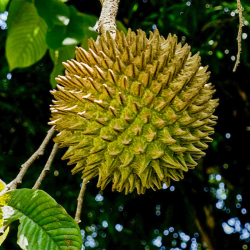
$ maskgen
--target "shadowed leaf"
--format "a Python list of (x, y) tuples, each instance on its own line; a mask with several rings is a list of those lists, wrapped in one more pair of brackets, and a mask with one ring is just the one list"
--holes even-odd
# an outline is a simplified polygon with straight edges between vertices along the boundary
[(82, 246), (82, 239), (80, 230), (77, 223), (68, 215), (64, 208), (57, 204), (56, 201), (42, 190), (21, 189), (17, 190), (13, 190), (6, 193), (0, 197), (0, 206), (3, 216), (4, 225), (5, 225), (16, 220), (20, 220), (20, 225), (18, 229), (18, 240), (17, 242), (21, 249), (30, 250), (50, 249), (51, 250), (80, 250)]

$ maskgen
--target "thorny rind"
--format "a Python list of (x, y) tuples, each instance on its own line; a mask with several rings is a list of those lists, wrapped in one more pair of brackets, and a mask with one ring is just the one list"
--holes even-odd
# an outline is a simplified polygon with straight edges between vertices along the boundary
[(145, 32), (138, 30), (137, 35), (129, 29), (127, 36), (122, 32), (117, 32), (114, 40), (108, 31), (105, 38), (100, 36), (99, 45), (92, 39), (89, 40), (89, 52), (76, 46), (76, 60), (72, 59), (64, 63), (66, 69), (65, 76), (58, 76), (58, 89), (51, 92), (56, 99), (51, 107), (52, 116), (50, 124), (55, 125), (55, 129), (60, 132), (54, 140), (61, 147), (69, 147), (62, 159), (70, 159), (69, 165), (76, 164), (71, 173), (83, 172), (83, 177), (87, 181), (99, 175), (98, 186), (104, 189), (110, 181), (114, 183), (112, 189), (121, 192), (124, 188), (126, 194), (137, 188), (138, 194), (144, 193), (146, 188), (161, 189), (163, 184), (170, 185), (170, 179), (177, 181), (183, 178), (183, 173), (195, 167), (199, 159), (206, 154), (202, 151), (209, 146), (205, 143), (213, 141), (209, 136), (214, 133), (213, 127), (217, 118), (213, 114), (218, 104), (218, 100), (213, 100), (212, 96), (215, 91), (211, 83), (207, 83), (210, 75), (206, 67), (201, 67), (199, 53), (192, 56), (190, 52), (190, 46), (177, 44), (177, 37), (170, 34), (167, 39), (163, 38), (156, 29), (147, 40)]

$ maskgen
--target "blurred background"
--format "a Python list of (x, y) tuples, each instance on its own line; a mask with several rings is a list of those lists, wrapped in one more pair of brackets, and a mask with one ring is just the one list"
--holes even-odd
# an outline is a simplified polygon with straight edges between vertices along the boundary
[[(121, 0), (117, 18), (118, 29), (126, 31), (129, 27), (135, 30), (139, 28), (147, 32), (153, 31), (156, 27), (165, 38), (169, 33), (176, 34), (181, 42), (191, 45), (193, 53), (200, 51), (203, 66), (209, 65), (211, 73), (211, 81), (217, 89), (214, 97), (220, 99), (220, 104), (215, 114), (219, 117), (211, 143), (206, 155), (195, 169), (185, 174), (184, 181), (172, 182), (170, 188), (164, 185), (160, 191), (147, 190), (145, 194), (138, 196), (135, 191), (128, 195), (111, 191), (110, 184), (103, 192), (96, 188), (97, 180), (93, 180), (88, 184), (84, 200), (81, 228), (84, 244), (82, 249), (155, 250), (204, 249), (215, 250), (230, 249), (250, 249), (250, 157), (250, 111), (249, 107), (250, 95), (249, 29), (250, 17), (250, 1), (242, 0), (244, 21), (242, 36), (242, 47), (241, 62), (235, 74), (232, 72), (236, 59), (239, 18), (236, 1), (201, 0), (197, 1), (192, 0)], [(47, 123), (50, 117), (49, 107), (53, 96), (48, 92), (56, 86), (54, 78), (63, 71), (61, 62), (74, 57), (74, 48), (77, 44), (87, 49), (87, 41), (89, 37), (97, 38), (97, 34), (93, 30), (101, 10), (101, 3), (97, 0), (0, 0), (0, 141), (0, 178), (8, 184), (17, 174), (21, 166), (40, 145), (49, 127)], [(52, 166), (52, 171), (40, 187), (47, 192), (74, 217), (81, 181), (81, 174), (72, 177), (67, 162), (60, 160), (66, 149), (60, 149)], [(22, 187), (32, 187), (44, 165), (53, 145), (51, 141), (44, 155), (32, 165), (25, 177)], [(1, 250), (19, 250), (16, 240), (18, 223), (13, 223), (12, 229)]]

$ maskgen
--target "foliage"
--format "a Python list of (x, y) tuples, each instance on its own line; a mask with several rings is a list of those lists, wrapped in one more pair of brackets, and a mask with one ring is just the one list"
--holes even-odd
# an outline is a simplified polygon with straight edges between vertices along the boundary
[[(8, 34), (6, 44), (6, 54), (10, 71), (16, 68), (28, 67), (39, 61), (45, 54), (49, 47), (51, 58), (54, 63), (54, 68), (51, 73), (50, 80), (52, 87), (56, 87), (55, 77), (60, 74), (61, 74), (63, 69), (62, 62), (74, 57), (74, 47), (80, 43), (83, 48), (87, 48), (88, 44), (87, 40), (92, 36), (95, 40), (97, 37), (97, 32), (95, 32), (93, 28), (98, 20), (96, 16), (87, 14), (79, 13), (74, 6), (69, 6), (58, 0), (47, 0), (43, 1), (37, 0), (32, 1), (22, 0), (12, 0), (8, 10), (8, 18), (7, 22), (8, 28)], [(120, 21), (118, 24), (118, 29), (126, 30)]]
[(18, 240), (17, 242), (20, 247), (25, 250), (47, 249), (56, 250), (63, 249), (80, 250), (82, 245), (82, 239), (80, 230), (77, 224), (66, 212), (61, 206), (57, 204), (53, 198), (52, 198), (42, 190), (18, 189), (20, 190), (15, 190), (9, 191), (0, 197), (0, 205), (3, 221), (3, 226), (7, 225), (11, 222), (18, 220), (20, 221), (20, 225), (18, 229)]
[(0, 13), (4, 12), (5, 11), (7, 6), (9, 2), (9, 0), (2, 0), (0, 3)]
[[(3, 235), (0, 236), (0, 247), (6, 238), (9, 232), (9, 227), (6, 227), (8, 228), (4, 231)], [(6, 186), (6, 185), (0, 178), (0, 193)], [(0, 228), (2, 227), (3, 223), (3, 218), (2, 211), (0, 208)], [(1, 234), (1, 230), (0, 232)]]
[(43, 57), (47, 50), (47, 46), (45, 43), (45, 37), (47, 30), (47, 26), (44, 20), (38, 16), (36, 9), (34, 5), (23, 0), (15, 0), (11, 2), (9, 9), (9, 14), (7, 23), (8, 25), (8, 35), (6, 43), (6, 54), (10, 67), (10, 71), (18, 67), (27, 67), (38, 61)]
[[(249, 38), (250, 6), (249, 1), (242, 0), (244, 21), (241, 62), (236, 73), (232, 73), (237, 49), (238, 15), (236, 11), (236, 1), (232, 0), (225, 1), (207, 0), (194, 1), (154, 0), (132, 0), (130, 1), (121, 1), (118, 16), (124, 25), (134, 30), (141, 28), (147, 32), (156, 26), (165, 38), (169, 32), (177, 34), (182, 43), (186, 42), (191, 45), (193, 53), (200, 50), (202, 58), (202, 64), (210, 66), (212, 84), (216, 85), (217, 92), (215, 96), (220, 98), (220, 104), (216, 112), (219, 119), (215, 129), (214, 142), (206, 152), (207, 154), (194, 171), (189, 172), (181, 182), (175, 183), (171, 187), (154, 192), (150, 190), (144, 195), (138, 197), (135, 193), (128, 195), (110, 192), (110, 186), (103, 192), (96, 188), (96, 180), (89, 183), (85, 194), (81, 228), (85, 249), (154, 249), (168, 250), (172, 248), (185, 249), (206, 249), (203, 238), (204, 234), (212, 243), (215, 249), (246, 249), (249, 245), (249, 212), (250, 172), (249, 152), (250, 148), (249, 121), (249, 80), (247, 76), (249, 71)], [(54, 66), (51, 58), (61, 57), (54, 65), (61, 66), (61, 61), (68, 57), (68, 49), (62, 57), (57, 51), (72, 46), (70, 60), (74, 45), (63, 45), (59, 48), (49, 49), (40, 61), (35, 62), (31, 67), (13, 69), (11, 74), (5, 56), (5, 46), (9, 30), (5, 25), (6, 14), (0, 14), (0, 21), (0, 51), (0, 108), (1, 112), (0, 135), (0, 176), (7, 184), (16, 176), (22, 163), (37, 149), (48, 128), (46, 124), (50, 117), (49, 106), (51, 102), (49, 78)], [(71, 177), (69, 168), (60, 159), (64, 151), (60, 150), (53, 164), (51, 173), (41, 187), (59, 202), (72, 216), (75, 212), (76, 200), (81, 182), (80, 175)], [(100, 1), (74, 1), (70, 0), (66, 3), (59, 1), (69, 9), (74, 9), (87, 15), (95, 16), (96, 21), (101, 10)], [(45, 164), (45, 159), (41, 158), (25, 177), (22, 187), (31, 187)], [(13, 223), (8, 237), (0, 247), (4, 250), (16, 250), (16, 231), (17, 225)], [(87, 46), (86, 37), (93, 36), (93, 32), (82, 23), (75, 26), (84, 26), (84, 37), (70, 34), (69, 38), (78, 39), (81, 44)], [(57, 24), (62, 31), (66, 27), (58, 18), (52, 18), (49, 25), (44, 18), (49, 31)], [(54, 44), (65, 40), (66, 34), (63, 38), (55, 36)], [(61, 72), (62, 68), (58, 68), (54, 74)], [(94, 26), (96, 22), (92, 20), (90, 27)], [(34, 3), (37, 10), (36, 1), (26, 1)], [(2, 5), (4, 1), (0, 1), (2, 11)], [(50, 153), (46, 151), (46, 156)]]

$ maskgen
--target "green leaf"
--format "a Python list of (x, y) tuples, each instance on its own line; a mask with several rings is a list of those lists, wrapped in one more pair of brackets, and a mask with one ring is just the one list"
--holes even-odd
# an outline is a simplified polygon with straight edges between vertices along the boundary
[(95, 39), (97, 37), (97, 33), (90, 30), (89, 27), (93, 27), (98, 20), (96, 16), (79, 13), (74, 6), (69, 6), (57, 0), (46, 0), (44, 1), (36, 0), (35, 3), (38, 10), (38, 14), (45, 20), (48, 25), (49, 29), (46, 38), (46, 42), (49, 47), (53, 50), (57, 50), (61, 48), (66, 45), (76, 45), (87, 39), (91, 36)]
[(67, 29), (67, 27), (63, 26), (56, 25), (54, 26), (48, 30), (46, 38), (46, 42), (49, 48), (54, 49), (52, 50), (57, 50), (58, 48), (62, 47), (62, 43), (65, 38)]
[(16, 220), (20, 220), (20, 225), (18, 229), (18, 240), (17, 242), (21, 249), (28, 250), (39, 250), (43, 249), (56, 250), (80, 250), (82, 246), (82, 239), (80, 230), (78, 225), (67, 213), (64, 208), (57, 204), (55, 200), (42, 190), (24, 189), (20, 189), (18, 190), (13, 190), (6, 193), (0, 197), (0, 207), (2, 211), (5, 225)]
[(91, 30), (92, 26), (93, 28), (98, 20), (97, 16), (85, 14), (77, 12), (77, 11), (74, 6), (70, 6), (71, 16), (69, 25), (67, 31), (65, 40), (70, 38), (75, 40), (75, 45), (78, 43), (82, 42), (83, 39), (87, 40), (88, 38), (93, 37), (93, 39), (96, 39), (98, 34), (95, 31)]
[(127, 33), (127, 29), (123, 24), (121, 21), (116, 21), (117, 29), (119, 31), (123, 31), (126, 35)]
[(65, 4), (57, 0), (42, 0), (44, 1), (39, 0), (35, 0), (35, 6), (39, 15), (40, 16), (45, 20), (49, 28), (50, 26), (56, 25), (67, 26), (70, 20), (70, 12), (69, 7)]
[(9, 0), (1, 0), (0, 3), (0, 13), (4, 12), (6, 9), (9, 2)]
[[(0, 236), (0, 247), (6, 238), (9, 232), (9, 226), (5, 231), (3, 235)], [(1, 234), (1, 230), (3, 223), (3, 217), (1, 209), (0, 212), (0, 232)], [(6, 186), (6, 185), (0, 178), (0, 193)]]
[(189, 36), (190, 35), (187, 28), (185, 27), (181, 27), (183, 26), (176, 25), (176, 29), (182, 32), (186, 35)]
[(81, 42), (81, 47), (85, 49), (86, 50), (88, 50), (88, 40), (91, 36), (95, 41), (97, 38), (98, 34), (93, 28), (98, 19), (97, 18), (97, 17), (91, 15), (87, 15), (91, 17), (87, 20), (90, 21), (91, 19), (91, 24), (86, 25), (84, 28), (84, 36)]
[(62, 47), (62, 43), (65, 38), (67, 30), (67, 27), (70, 21), (70, 11), (69, 7), (65, 4), (57, 0), (45, 0), (43, 1), (39, 0), (35, 0), (35, 5), (37, 9), (39, 16), (43, 18), (46, 22), (48, 26), (48, 31), (46, 37), (46, 42), (49, 47), (54, 50), (56, 50), (61, 47)]
[[(8, 227), (3, 234), (3, 235), (0, 236), (0, 247), (2, 244), (5, 240), (9, 232), (9, 227)], [(1, 229), (0, 231), (1, 233)], [(1, 221), (0, 220), (0, 222), (1, 222)]]
[(6, 185), (0, 178), (0, 192), (5, 189)]
[(132, 12), (136, 12), (139, 6), (137, 2), (133, 7)]
[(10, 69), (10, 71), (16, 68), (28, 67), (40, 60), (44, 55), (46, 53), (47, 47), (45, 40), (45, 36), (47, 31), (47, 26), (45, 22), (42, 18), (38, 16), (36, 9), (34, 5), (24, 0), (12, 0), (10, 6), (9, 10), (9, 14), (7, 22), (8, 26), (8, 34), (6, 44), (6, 54)]
[(56, 83), (55, 78), (63, 73), (64, 67), (62, 64), (62, 63), (75, 57), (75, 46), (65, 46), (61, 48), (55, 51), (55, 50), (50, 49), (50, 54), (51, 58), (54, 63), (54, 67), (53, 70), (50, 75), (50, 82), (53, 88), (57, 85), (57, 81)]
[[(80, 13), (82, 14), (78, 13), (78, 20), (81, 24), (81, 29), (83, 32), (82, 36), (80, 40), (81, 44), (81, 47), (87, 50), (88, 48), (88, 40), (91, 36), (95, 41), (97, 38), (98, 34), (93, 28), (98, 20), (97, 16), (91, 15)], [(77, 19), (72, 19), (70, 24), (72, 28), (74, 27), (77, 21)], [(71, 9), (73, 15), (74, 12), (75, 14), (77, 13), (75, 9), (76, 8), (74, 8)], [(69, 33), (66, 35), (71, 36), (73, 35)]]

